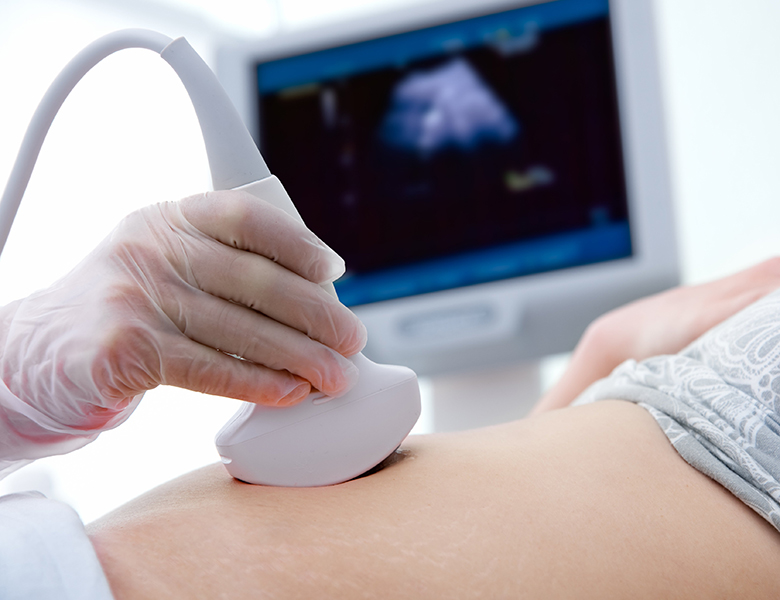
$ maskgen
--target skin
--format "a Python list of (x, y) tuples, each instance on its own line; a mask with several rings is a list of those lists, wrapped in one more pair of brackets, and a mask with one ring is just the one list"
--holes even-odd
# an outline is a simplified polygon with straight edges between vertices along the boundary
[(652, 417), (643, 408), (617, 399), (575, 408), (567, 407), (584, 388), (625, 360), (678, 352), (702, 333), (780, 285), (780, 261), (772, 260), (712, 284), (679, 288), (624, 307), (597, 320), (583, 336), (561, 381), (542, 399), (530, 418), (482, 429), (408, 438), (391, 464), (366, 477), (326, 488), (298, 489), (252, 486), (233, 480), (219, 464), (206, 467), (157, 488), (89, 525), (88, 531), (116, 598), (517, 598), (780, 598), (780, 533), (716, 482), (693, 469), (677, 454)]
[(534, 407), (532, 415), (568, 406), (582, 391), (595, 381), (609, 375), (613, 369), (627, 359), (640, 361), (653, 356), (677, 353), (710, 329), (761, 298), (780, 287), (780, 258), (772, 258), (742, 271), (715, 281), (693, 286), (681, 286), (631, 303), (605, 314), (589, 326), (574, 351), (568, 368), (560, 380)]
[(150, 598), (579, 598), (780, 598), (780, 536), (769, 524), (716, 483), (686, 465), (651, 418), (642, 408), (625, 402), (611, 401), (549, 413), (512, 423), (465, 432), (411, 437), (402, 445), (402, 459), (372, 475), (328, 488), (298, 489), (254, 486), (234, 481), (220, 465), (209, 466), (161, 486), (92, 524), (88, 530), (117, 599)]

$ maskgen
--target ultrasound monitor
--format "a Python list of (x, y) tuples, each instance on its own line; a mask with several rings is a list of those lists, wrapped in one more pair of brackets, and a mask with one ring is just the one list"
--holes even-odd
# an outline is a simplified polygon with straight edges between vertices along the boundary
[(571, 349), (590, 320), (616, 305), (675, 284), (678, 278), (651, 7), (649, 0), (558, 0), (539, 2), (503, 1), (419, 5), (368, 19), (222, 48), (216, 69), (256, 139), (272, 172), (281, 179), (308, 226), (345, 259), (348, 271), (335, 285), (341, 300), (361, 317), (370, 331), (366, 355), (377, 361), (406, 364), (424, 374), (500, 365)]

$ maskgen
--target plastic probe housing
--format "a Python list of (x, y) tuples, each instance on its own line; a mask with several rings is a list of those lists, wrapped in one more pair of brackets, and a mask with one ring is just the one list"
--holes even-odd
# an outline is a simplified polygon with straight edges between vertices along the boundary
[[(379, 464), (397, 448), (410, 432), (420, 415), (421, 409), (420, 393), (416, 374), (406, 367), (376, 364), (360, 353), (349, 358), (359, 370), (359, 380), (355, 387), (342, 397), (330, 398), (318, 392), (312, 393), (298, 405), (282, 408), (245, 404), (216, 436), (217, 449), (229, 473), (235, 478), (251, 483), (284, 486), (314, 486), (329, 485), (355, 478)], [(272, 176), (239, 188), (263, 199), (299, 219), (298, 213), (278, 178)], [(335, 295), (332, 283), (323, 288)]]

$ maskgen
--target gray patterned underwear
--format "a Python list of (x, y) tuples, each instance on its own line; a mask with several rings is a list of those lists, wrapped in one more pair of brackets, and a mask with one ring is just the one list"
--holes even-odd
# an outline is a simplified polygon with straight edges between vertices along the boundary
[(779, 289), (708, 332), (677, 355), (655, 357), (639, 362), (629, 360), (621, 365), (608, 377), (595, 383), (576, 400), (577, 405), (607, 399), (621, 399), (636, 403), (650, 412), (681, 456), (692, 466), (721, 484), (761, 515), (780, 531), (780, 291)]

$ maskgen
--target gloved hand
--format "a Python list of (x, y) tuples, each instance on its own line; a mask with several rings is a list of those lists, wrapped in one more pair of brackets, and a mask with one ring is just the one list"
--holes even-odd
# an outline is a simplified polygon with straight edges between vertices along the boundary
[(123, 422), (146, 391), (162, 384), (271, 405), (288, 405), (304, 399), (313, 387), (332, 396), (346, 392), (357, 380), (356, 368), (345, 358), (361, 350), (366, 340), (365, 328), (353, 314), (318, 285), (343, 274), (343, 261), (300, 223), (274, 207), (244, 192), (226, 191), (191, 197), (179, 202), (151, 206), (130, 215), (68, 275), (50, 287), (1, 309), (0, 321), (0, 459), (27, 459), (68, 451), (87, 443), (100, 431)]

